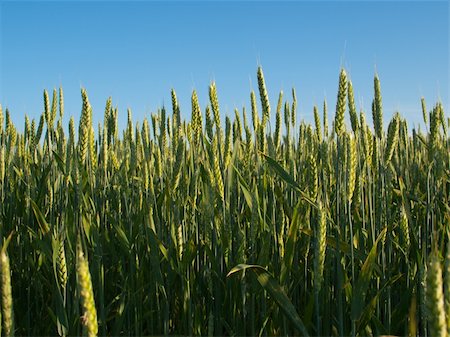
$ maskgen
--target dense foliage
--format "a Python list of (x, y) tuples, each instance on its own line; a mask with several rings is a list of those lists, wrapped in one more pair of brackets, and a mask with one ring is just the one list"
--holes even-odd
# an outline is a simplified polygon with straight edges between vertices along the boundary
[[(244, 109), (222, 123), (217, 90), (213, 82), (209, 88), (210, 104), (202, 111), (195, 90), (192, 95), (191, 121), (182, 120), (176, 94), (172, 90), (172, 108), (170, 114), (164, 107), (141, 124), (133, 122), (130, 110), (124, 134), (118, 134), (118, 111), (108, 98), (97, 136), (93, 128), (91, 108), (86, 91), (82, 90), (82, 112), (76, 133), (73, 118), (65, 128), (63, 92), (54, 90), (52, 100), (44, 91), (44, 111), (39, 121), (26, 119), (23, 133), (17, 131), (6, 108), (0, 115), (0, 231), (3, 241), (0, 258), (3, 334), (10, 335), (177, 335), (376, 335), (380, 334), (450, 336), (450, 140), (442, 104), (427, 109), (422, 99), (422, 109), (426, 130), (408, 130), (407, 122), (397, 112), (384, 129), (380, 81), (374, 76), (373, 129), (367, 125), (365, 113), (356, 111), (352, 85), (343, 69), (340, 74), (334, 123), (329, 128), (326, 101), (321, 109), (314, 107), (314, 126), (298, 120), (296, 92), (286, 101), (281, 91), (271, 130), (271, 108), (261, 68), (257, 71), (260, 106), (253, 91), (250, 96), (250, 116)], [(346, 126), (347, 110), (351, 127)]]

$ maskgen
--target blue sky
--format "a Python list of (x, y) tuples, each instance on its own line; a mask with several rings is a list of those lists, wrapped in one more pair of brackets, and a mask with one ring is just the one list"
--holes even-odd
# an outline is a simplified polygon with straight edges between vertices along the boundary
[(208, 101), (208, 86), (211, 80), (216, 80), (222, 113), (232, 116), (235, 107), (249, 106), (250, 89), (257, 91), (256, 70), (259, 63), (263, 66), (271, 103), (274, 109), (280, 89), (289, 100), (291, 88), (296, 87), (299, 104), (299, 119), (312, 120), (313, 104), (322, 105), (323, 99), (327, 98), (330, 119), (334, 115), (339, 69), (344, 65), (353, 81), (357, 105), (366, 111), (370, 120), (370, 107), (373, 94), (373, 77), (376, 70), (381, 80), (385, 118), (389, 118), (397, 109), (413, 124), (421, 123), (420, 97), (424, 95), (430, 108), (440, 98), (449, 116), (449, 2), (413, 1), (316, 2), (296, 1), (285, 2), (253, 1), (240, 2), (142, 1), (129, 2), (109, 1), (63, 1), (57, 2), (0, 0), (0, 104), (10, 109), (14, 123), (22, 128), (25, 113), (32, 118), (38, 118), (43, 109), (42, 91), (46, 88), (51, 90), (62, 85), (65, 93), (66, 123), (70, 114), (78, 120), (81, 107), (80, 87), (86, 87), (94, 112), (94, 122), (102, 121), (106, 97), (112, 96), (114, 105), (119, 107), (121, 128), (125, 125), (127, 107), (132, 109), (133, 119), (141, 121), (164, 104), (171, 108), (170, 89), (174, 87), (180, 100), (183, 117), (190, 118), (190, 97), (193, 89), (197, 90), (203, 111)]

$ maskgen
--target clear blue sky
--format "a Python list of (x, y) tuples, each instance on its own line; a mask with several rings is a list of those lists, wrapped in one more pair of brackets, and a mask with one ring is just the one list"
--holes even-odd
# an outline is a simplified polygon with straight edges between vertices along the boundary
[(0, 0), (1, 78), (0, 101), (4, 108), (9, 107), (15, 123), (22, 129), (25, 114), (36, 119), (43, 109), (42, 94), (44, 88), (51, 90), (62, 85), (65, 93), (66, 116), (73, 115), (78, 123), (81, 106), (80, 87), (86, 87), (94, 112), (94, 122), (102, 121), (106, 97), (112, 96), (114, 105), (119, 106), (121, 127), (125, 125), (127, 107), (132, 109), (133, 119), (141, 121), (164, 103), (171, 112), (170, 89), (174, 87), (180, 99), (183, 118), (190, 118), (190, 98), (193, 88), (197, 90), (203, 111), (208, 101), (208, 86), (211, 80), (216, 80), (222, 113), (232, 115), (235, 107), (249, 106), (249, 93), (252, 88), (257, 91), (256, 74), (257, 64), (263, 66), (272, 106), (275, 107), (279, 90), (283, 90), (289, 99), (292, 86), (296, 88), (299, 101), (299, 118), (311, 121), (313, 104), (322, 105), (323, 98), (327, 97), (330, 118), (334, 116), (339, 67), (345, 66), (353, 82), (358, 107), (364, 108), (370, 121), (370, 107), (373, 94), (373, 75), (376, 70), (381, 80), (385, 117), (390, 117), (397, 109), (413, 124), (421, 122), (420, 95), (425, 97), (429, 107), (440, 98), (449, 116), (449, 2), (412, 1), (318, 2), (293, 1), (289, 2), (192, 2), (188, 1), (168, 2), (137, 1), (133, 2), (104, 1), (56, 2)]

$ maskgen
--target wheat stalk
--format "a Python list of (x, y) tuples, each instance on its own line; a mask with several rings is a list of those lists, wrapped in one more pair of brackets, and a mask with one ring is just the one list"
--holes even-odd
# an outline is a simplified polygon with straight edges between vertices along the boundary
[(346, 104), (347, 90), (347, 76), (345, 70), (341, 69), (339, 77), (339, 83), (337, 101), (336, 105), (335, 126), (334, 128), (337, 135), (340, 136), (344, 131), (344, 117)]
[(85, 257), (80, 243), (78, 243), (77, 248), (77, 278), (80, 295), (83, 309), (83, 313), (82, 322), (86, 329), (87, 335), (91, 337), (97, 336), (98, 332), (97, 313), (96, 307), (95, 305), (94, 296), (91, 279), (91, 275), (89, 271), (88, 261)]
[(11, 277), (10, 263), (9, 258), (6, 252), (6, 246), (2, 247), (0, 254), (1, 286), (2, 294), (2, 307), (3, 329), (4, 335), (8, 337), (10, 336), (14, 336), (13, 304), (12, 294)]
[(447, 336), (446, 319), (445, 314), (443, 289), (442, 268), (438, 257), (434, 254), (432, 254), (429, 259), (426, 280), (426, 295), (427, 293), (426, 301), (428, 313), (427, 318), (429, 323), (430, 335), (433, 336), (443, 337)]

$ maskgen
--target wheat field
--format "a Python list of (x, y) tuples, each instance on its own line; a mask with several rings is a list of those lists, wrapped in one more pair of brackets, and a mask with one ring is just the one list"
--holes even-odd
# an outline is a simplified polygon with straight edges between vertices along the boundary
[(196, 91), (192, 92), (190, 119), (183, 120), (175, 91), (171, 90), (172, 107), (163, 107), (142, 122), (135, 122), (129, 109), (126, 130), (118, 130), (118, 111), (110, 97), (106, 101), (103, 123), (95, 127), (87, 90), (81, 89), (82, 114), (78, 123), (64, 117), (63, 89), (43, 94), (43, 112), (39, 120), (25, 118), (24, 128), (14, 126), (9, 109), (0, 107), (0, 208), (1, 334), (37, 336), (143, 336), (154, 335), (253, 336), (292, 335), (331, 336), (375, 336), (387, 334), (405, 336), (450, 336), (450, 122), (440, 101), (429, 107), (419, 97), (417, 111), (423, 113), (424, 130), (410, 128), (399, 112), (390, 121), (384, 120), (381, 84), (376, 74), (371, 111), (357, 111), (351, 81), (343, 68), (339, 75), (335, 110), (323, 105), (313, 108), (314, 124), (306, 123), (297, 112), (297, 92), (280, 93), (277, 104), (270, 103), (262, 69), (257, 69), (258, 92), (250, 92), (248, 108), (236, 109), (234, 115), (223, 118), (219, 102), (220, 93), (214, 82), (209, 87), (209, 104), (201, 108)]

